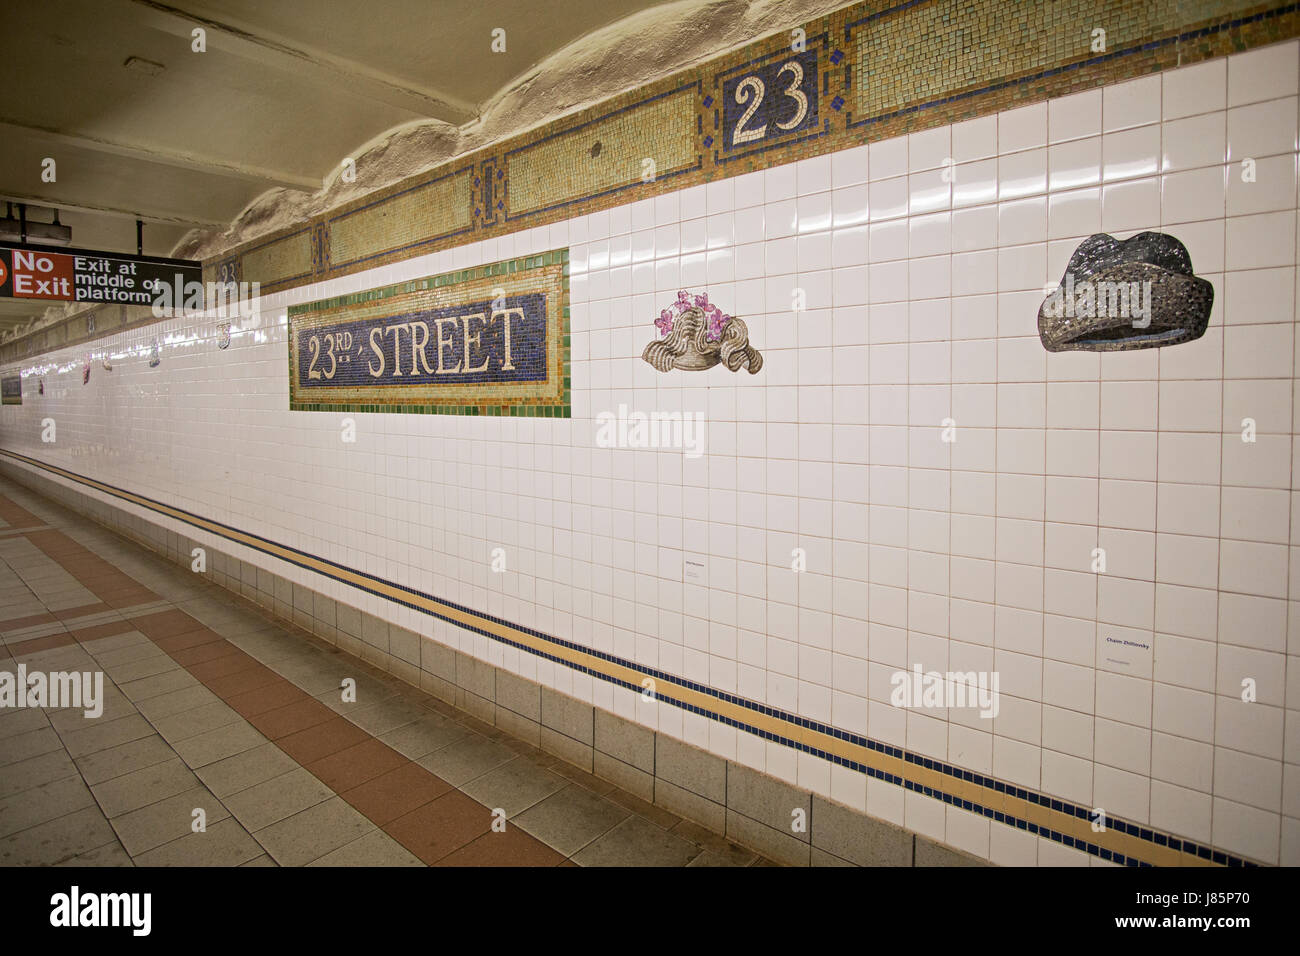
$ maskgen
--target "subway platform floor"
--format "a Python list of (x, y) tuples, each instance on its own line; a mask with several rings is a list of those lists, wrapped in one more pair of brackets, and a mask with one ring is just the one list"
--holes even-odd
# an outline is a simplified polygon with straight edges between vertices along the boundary
[[(6, 478), (0, 478), (0, 866), (270, 866), (425, 865), (456, 866), (775, 866), (765, 858), (579, 770), (290, 626), (231, 593)], [(23, 676), (102, 673), (101, 715), (87, 717), (84, 707), (27, 707), (2, 695), (6, 680), (12, 693), (21, 666)], [(355, 680), (356, 703), (343, 703), (344, 679)]]

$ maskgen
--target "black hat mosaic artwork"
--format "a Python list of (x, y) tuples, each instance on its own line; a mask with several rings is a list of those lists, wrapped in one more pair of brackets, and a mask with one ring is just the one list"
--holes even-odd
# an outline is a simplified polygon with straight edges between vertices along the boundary
[(1177, 238), (1163, 233), (1143, 232), (1121, 241), (1107, 234), (1095, 234), (1082, 242), (1071, 257), (1062, 281), (1040, 306), (1038, 317), (1039, 338), (1047, 351), (1122, 351), (1161, 347), (1194, 340), (1204, 335), (1215, 296), (1212, 283), (1194, 275), (1188, 250)]

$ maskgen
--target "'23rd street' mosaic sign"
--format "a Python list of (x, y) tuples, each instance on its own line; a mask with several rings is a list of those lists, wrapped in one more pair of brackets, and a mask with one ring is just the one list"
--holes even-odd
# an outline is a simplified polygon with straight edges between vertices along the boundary
[(397, 411), (419, 413), (569, 416), (568, 251), (563, 249), (528, 258), (505, 261), (289, 308), (290, 408), (298, 411)]

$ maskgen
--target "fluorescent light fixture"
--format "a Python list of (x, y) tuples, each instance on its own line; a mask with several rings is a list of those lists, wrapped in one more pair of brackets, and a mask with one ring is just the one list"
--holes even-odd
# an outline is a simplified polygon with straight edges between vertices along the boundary
[(7, 214), (0, 222), (0, 241), (15, 242), (25, 242), (61, 246), (69, 246), (73, 240), (71, 228), (60, 223), (58, 211), (54, 210), (54, 222), (44, 222), (27, 218), (26, 211), (20, 204), (21, 216), (15, 216), (10, 202)]

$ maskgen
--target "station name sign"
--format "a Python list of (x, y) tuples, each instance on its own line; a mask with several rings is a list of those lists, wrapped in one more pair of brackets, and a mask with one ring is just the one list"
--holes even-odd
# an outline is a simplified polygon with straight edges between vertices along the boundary
[(61, 248), (57, 251), (45, 246), (0, 243), (0, 297), (22, 299), (142, 305), (153, 305), (164, 289), (183, 288), (202, 279), (201, 263), (195, 261)]
[(567, 249), (534, 257), (498, 263), (290, 307), (290, 408), (306, 411), (350, 409), (469, 414), (563, 414), (568, 405)]

